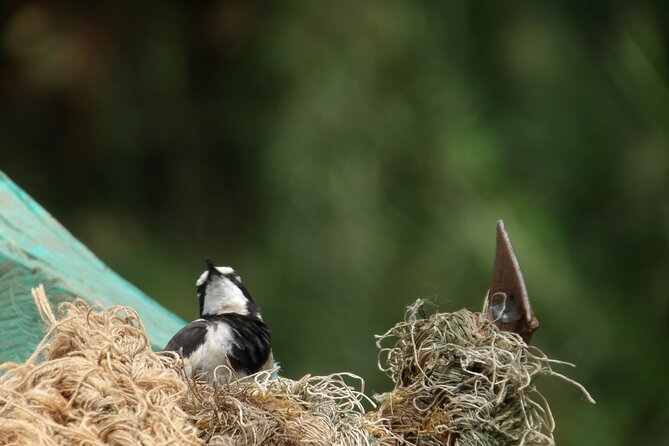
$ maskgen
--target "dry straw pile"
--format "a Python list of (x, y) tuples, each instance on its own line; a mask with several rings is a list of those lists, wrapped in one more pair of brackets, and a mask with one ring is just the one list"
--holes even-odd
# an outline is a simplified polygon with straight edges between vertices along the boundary
[[(424, 312), (424, 302), (419, 300), (408, 308), (405, 322), (399, 323), (378, 339), (377, 344), (380, 350), (379, 365), (395, 383), (394, 390), (379, 397), (380, 406), (373, 416), (407, 443), (425, 445), (553, 445), (554, 422), (547, 402), (534, 386), (532, 381), (541, 374), (559, 377), (577, 386), (592, 403), (592, 398), (581, 385), (552, 370), (551, 364), (568, 364), (547, 358), (539, 349), (527, 346), (518, 334), (498, 330), (483, 314), (462, 310), (452, 313), (435, 313), (428, 317)], [(390, 342), (393, 346), (383, 347)]]
[(213, 387), (185, 379), (179, 358), (173, 353), (153, 353), (138, 315), (128, 307), (101, 308), (89, 306), (80, 300), (60, 305), (58, 318), (53, 314), (42, 288), (32, 292), (48, 331), (45, 338), (25, 364), (2, 364), (0, 380), (0, 444), (87, 445), (115, 444), (325, 445), (391, 445), (395, 444), (456, 445), (553, 444), (553, 422), (548, 406), (531, 382), (538, 374), (562, 376), (552, 371), (552, 362), (536, 349), (529, 349), (517, 335), (499, 331), (480, 314), (467, 311), (424, 315), (422, 300), (409, 308), (406, 320), (379, 337), (380, 366), (395, 383), (395, 390), (377, 397), (381, 405), (375, 410), (365, 413), (362, 380), (349, 372), (320, 377), (307, 376), (298, 381), (282, 378), (274, 379), (266, 372), (241, 381), (224, 383)]
[(172, 358), (154, 354), (137, 314), (130, 308), (116, 307), (108, 309), (90, 307), (81, 300), (60, 305), (58, 320), (52, 312), (43, 287), (32, 290), (38, 309), (47, 327), (47, 333), (31, 357), (23, 365), (7, 363), (0, 366), (0, 372), (5, 372), (0, 378), (0, 444), (43, 445), (81, 444), (85, 445), (172, 444), (199, 444), (197, 431), (179, 405), (180, 400), (187, 391), (187, 385), (181, 378)]

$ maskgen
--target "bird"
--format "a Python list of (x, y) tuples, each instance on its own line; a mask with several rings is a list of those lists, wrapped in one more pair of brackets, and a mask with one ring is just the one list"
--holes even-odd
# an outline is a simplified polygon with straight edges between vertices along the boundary
[(199, 319), (195, 320), (177, 332), (167, 344), (164, 351), (178, 352), (184, 359), (184, 369), (188, 377), (206, 381), (212, 384), (218, 380), (237, 380), (258, 372), (275, 368), (271, 343), (271, 330), (263, 320), (259, 308), (233, 268), (224, 266), (216, 267), (210, 259), (206, 259), (207, 268), (196, 281), (197, 296), (199, 300)]

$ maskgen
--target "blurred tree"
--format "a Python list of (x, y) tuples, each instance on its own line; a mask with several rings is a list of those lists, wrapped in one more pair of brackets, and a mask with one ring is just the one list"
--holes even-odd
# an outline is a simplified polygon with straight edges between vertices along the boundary
[(668, 8), (665, 2), (606, 3), (548, 2), (310, 2), (293, 0), (264, 5), (246, 2), (6, 2), (0, 7), (2, 47), (0, 53), (0, 166), (114, 269), (187, 319), (196, 314), (193, 283), (206, 256), (238, 268), (274, 330), (275, 350), (287, 376), (349, 370), (364, 376), (372, 390), (381, 391), (389, 385), (375, 369), (373, 334), (383, 332), (402, 315), (403, 307), (417, 297), (429, 297), (444, 310), (479, 307), (491, 277), (496, 218), (506, 219), (542, 327), (533, 341), (550, 355), (579, 364), (573, 375), (591, 390), (599, 404), (591, 408), (559, 382), (542, 383), (555, 409), (558, 444), (667, 444), (669, 415), (662, 407), (667, 393), (665, 344), (669, 315), (669, 165)]

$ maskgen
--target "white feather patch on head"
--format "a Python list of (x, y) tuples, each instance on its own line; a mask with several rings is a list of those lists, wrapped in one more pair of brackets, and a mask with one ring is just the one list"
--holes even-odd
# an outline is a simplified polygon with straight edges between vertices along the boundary
[[(196, 282), (196, 286), (200, 286), (200, 285), (204, 284), (207, 279), (209, 274), (209, 270), (205, 270), (200, 276), (197, 280)], [(222, 274), (234, 274), (235, 272), (233, 268), (225, 266), (220, 266), (222, 267), (216, 267), (217, 270)]]

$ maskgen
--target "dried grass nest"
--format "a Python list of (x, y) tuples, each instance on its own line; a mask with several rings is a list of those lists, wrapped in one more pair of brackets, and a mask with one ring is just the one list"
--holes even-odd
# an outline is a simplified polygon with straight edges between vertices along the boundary
[(174, 353), (153, 353), (139, 317), (132, 308), (90, 306), (81, 300), (61, 304), (56, 318), (42, 287), (33, 290), (34, 299), (48, 331), (34, 353), (24, 364), (4, 363), (0, 368), (0, 444), (63, 445), (143, 444), (290, 445), (551, 445), (554, 423), (547, 403), (532, 383), (538, 375), (557, 375), (578, 386), (591, 402), (587, 390), (551, 369), (558, 361), (551, 360), (535, 348), (529, 348), (518, 335), (500, 331), (480, 314), (464, 310), (426, 315), (422, 299), (410, 306), (404, 320), (376, 339), (379, 347), (379, 367), (394, 381), (395, 389), (376, 398), (379, 404), (366, 413), (363, 401), (371, 401), (363, 394), (364, 380), (350, 373), (305, 377), (296, 381), (261, 373), (241, 381), (212, 386), (186, 379), (180, 358)]

